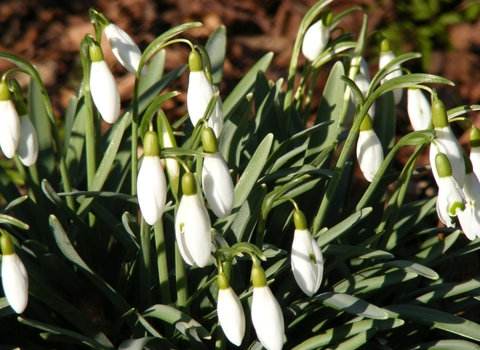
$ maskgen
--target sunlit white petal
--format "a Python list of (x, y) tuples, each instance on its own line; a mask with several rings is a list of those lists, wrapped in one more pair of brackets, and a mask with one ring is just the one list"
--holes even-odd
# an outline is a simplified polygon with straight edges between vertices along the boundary
[(112, 124), (118, 119), (120, 111), (120, 97), (118, 87), (114, 77), (110, 71), (105, 61), (100, 61), (92, 62), (91, 66), (90, 87), (93, 101), (104, 120), (108, 123)]
[(480, 147), (472, 147), (470, 151), (470, 155), (469, 157), (471, 161), (473, 169), (473, 171), (477, 176), (477, 178), (480, 178)]
[(438, 187), (438, 193), (436, 206), (438, 218), (448, 227), (454, 227), (455, 223), (452, 221), (452, 217), (457, 216), (461, 209), (457, 208), (460, 204), (464, 206), (465, 200), (462, 191), (459, 186), (455, 179), (451, 176), (444, 177), (438, 177), (437, 183)]
[(36, 163), (38, 156), (38, 141), (36, 131), (29, 117), (25, 115), (20, 117), (20, 136), (19, 143), (17, 149), (17, 153), (22, 163), (26, 166), (30, 166)]
[(242, 343), (245, 331), (245, 315), (239, 299), (231, 287), (224, 289), (219, 289), (217, 304), (217, 311), (219, 322), (225, 335), (229, 340), (229, 341), (238, 346)]
[(28, 274), (23, 264), (17, 254), (13, 253), (14, 254), (2, 255), (2, 282), (4, 291), (8, 302), (15, 312), (19, 314), (25, 310), (28, 302)]
[(20, 137), (20, 120), (18, 114), (12, 101), (10, 99), (5, 101), (0, 101), (0, 146), (4, 154), (8, 158), (13, 158), (18, 146), (19, 141)]
[(211, 250), (211, 225), (208, 213), (199, 195), (183, 195), (176, 215), (175, 226), (176, 238), (181, 255), (187, 264), (191, 265), (195, 264), (202, 268), (210, 262)]
[(145, 220), (149, 225), (153, 225), (159, 221), (162, 216), (166, 200), (166, 181), (165, 176), (159, 156), (144, 156), (137, 178), (137, 192), (140, 209)]
[(379, 169), (383, 161), (384, 157), (382, 146), (378, 137), (372, 129), (364, 131), (360, 131), (359, 133), (356, 150), (359, 166), (363, 174), (367, 181), (371, 182), (375, 176)]
[(320, 19), (309, 27), (306, 32), (304, 38), (302, 45), (302, 53), (308, 60), (313, 61), (323, 52), (328, 43), (329, 38), (330, 34), (330, 27), (323, 24), (323, 20)]
[[(379, 57), (379, 69), (382, 69), (396, 57), (392, 51), (387, 51), (385, 52), (381, 51)], [(388, 70), (389, 72), (382, 81), (383, 83), (394, 78), (402, 75), (402, 70), (400, 69), (400, 65), (396, 64)], [(403, 89), (393, 89), (394, 101), (397, 105), (401, 100), (403, 93)]]
[(202, 174), (202, 186), (209, 206), (217, 217), (222, 218), (230, 214), (233, 207), (234, 197), (234, 189), (232, 180), (226, 163), (220, 152), (216, 152), (204, 158)]
[(431, 123), (432, 114), (431, 109), (431, 105), (427, 98), (421, 90), (422, 89), (411, 89), (411, 88), (407, 90), (407, 110), (410, 122), (414, 131), (425, 130), (429, 128)]
[(478, 236), (480, 237), (480, 183), (475, 173), (471, 172), (465, 175), (465, 180), (463, 188), (463, 192), (466, 202), (464, 211), (458, 212), (458, 218), (463, 231), (467, 237), (471, 240)]

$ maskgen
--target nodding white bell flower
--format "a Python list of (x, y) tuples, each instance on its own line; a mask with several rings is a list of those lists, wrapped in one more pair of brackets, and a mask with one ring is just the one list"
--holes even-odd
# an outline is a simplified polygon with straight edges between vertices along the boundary
[(256, 332), (257, 336), (264, 347), (269, 350), (278, 350), (282, 349), (284, 341), (284, 320), (282, 311), (277, 301), (266, 283), (266, 278), (264, 270), (259, 266), (258, 262), (254, 262), (251, 272), (251, 276), (253, 288), (251, 311), (252, 322)]
[(302, 52), (305, 57), (310, 61), (314, 61), (324, 50), (328, 43), (330, 35), (331, 27), (332, 20), (333, 16), (331, 11), (326, 11), (323, 15), (321, 19), (317, 21), (308, 28), (305, 34), (302, 45)]
[[(391, 51), (390, 46), (388, 39), (382, 39), (381, 46), (379, 56), (379, 69), (382, 69), (393, 60), (396, 58), (395, 54)], [(400, 65), (397, 64), (390, 68), (389, 73), (382, 79), (382, 83), (392, 79), (400, 76), (403, 74)], [(394, 101), (396, 105), (401, 101), (403, 93), (403, 89), (393, 89)]]
[(243, 308), (238, 297), (230, 286), (226, 274), (222, 272), (218, 274), (217, 279), (219, 290), (217, 302), (217, 313), (220, 324), (225, 335), (229, 341), (238, 346), (241, 345), (245, 332), (245, 316)]
[(38, 156), (38, 152), (39, 150), (37, 134), (34, 126), (30, 119), (27, 115), (21, 115), (20, 118), (20, 136), (19, 143), (17, 149), (17, 153), (22, 163), (26, 166), (30, 166), (36, 163)]
[(438, 187), (438, 192), (436, 208), (439, 219), (448, 227), (454, 227), (455, 225), (451, 218), (456, 216), (465, 209), (465, 199), (462, 191), (452, 174), (452, 167), (448, 157), (442, 152), (436, 154), (435, 159), (435, 166), (434, 170), (437, 174), (436, 180)]
[(183, 195), (180, 201), (175, 220), (175, 228), (176, 238), (181, 255), (186, 263), (193, 266), (195, 264), (200, 267), (204, 267), (210, 262), (211, 254), (211, 223), (208, 213), (200, 196), (197, 191), (197, 188), (195, 176), (190, 172), (183, 175), (182, 182)]
[(291, 266), (296, 282), (305, 294), (311, 296), (317, 292), (320, 286), (322, 280), (324, 267), (323, 262), (323, 255), (317, 243), (307, 228), (305, 218), (303, 214), (300, 210), (295, 210), (294, 215), (294, 220), (295, 226), (294, 237), (292, 245), (291, 258)]
[(7, 158), (13, 158), (17, 149), (20, 137), (20, 119), (11, 98), (11, 94), (7, 84), (5, 81), (0, 81), (0, 147)]
[(105, 122), (112, 124), (119, 118), (120, 110), (120, 96), (117, 83), (114, 77), (103, 58), (103, 53), (97, 42), (89, 47), (91, 61), (90, 80), (90, 88), (93, 101)]
[(384, 159), (383, 149), (379, 139), (372, 127), (372, 122), (370, 116), (366, 115), (363, 120), (361, 125), (357, 142), (356, 152), (359, 166), (366, 180), (372, 182)]
[(407, 93), (407, 110), (410, 122), (414, 131), (425, 130), (429, 129), (431, 123), (432, 115), (431, 107), (430, 103), (426, 97), (420, 89), (416, 88), (408, 88)]
[[(366, 97), (370, 86), (370, 80), (362, 72), (358, 72), (354, 79), (355, 83), (362, 93), (364, 97)], [(369, 109), (368, 113), (373, 121), (375, 114), (375, 104), (372, 104), (372, 105)], [(352, 102), (359, 103), (358, 99), (352, 91), (351, 97), (352, 101)]]
[[(136, 76), (142, 54), (138, 46), (126, 32), (114, 24), (110, 23), (103, 28), (112, 51), (119, 62), (130, 72)], [(142, 76), (146, 76), (147, 72), (145, 66), (143, 66), (141, 74)]]
[(465, 176), (465, 167), (463, 155), (463, 152), (459, 143), (448, 124), (447, 116), (444, 105), (435, 95), (432, 102), (432, 121), (435, 133), (434, 144), (430, 145), (429, 157), (433, 175), (438, 184), (438, 172), (434, 169), (436, 165), (435, 160), (436, 155), (439, 151), (443, 153), (447, 156), (453, 171), (453, 176), (460, 187), (463, 187)]
[(11, 307), (17, 314), (21, 314), (26, 308), (28, 301), (28, 284), (29, 284), (27, 272), (22, 262), (16, 253), (14, 245), (10, 237), (6, 233), (2, 232), (0, 240), (2, 251), (2, 263), (1, 274), (3, 287), (6, 298)]
[(137, 179), (137, 193), (139, 205), (144, 219), (150, 225), (156, 224), (162, 217), (166, 201), (166, 179), (159, 155), (160, 155), (159, 141), (157, 133), (153, 131), (149, 131), (145, 134), (144, 141), (144, 155)]
[[(201, 56), (197, 51), (192, 51), (189, 56), (189, 69), (190, 67), (189, 82), (187, 92), (187, 108), (191, 122), (195, 126), (200, 119), (203, 118), (208, 105), (214, 94), (215, 90), (212, 84), (209, 80), (203, 68), (203, 64)], [(214, 130), (216, 136), (219, 137), (221, 131), (223, 126), (223, 105), (219, 96), (218, 98), (215, 107), (208, 121), (208, 125)]]
[(472, 240), (480, 236), (480, 182), (476, 175), (473, 171), (472, 164), (469, 158), (465, 156), (465, 166), (466, 170), (465, 181), (462, 189), (465, 197), (465, 210), (458, 212), (458, 217), (461, 227), (468, 239)]
[(480, 130), (472, 124), (469, 135), (470, 139), (470, 155), (469, 157), (471, 161), (472, 165), (473, 171), (477, 176), (480, 180)]
[(230, 214), (232, 210), (234, 201), (234, 188), (228, 167), (222, 155), (218, 150), (217, 141), (212, 129), (206, 126), (202, 131), (202, 143), (204, 147), (204, 151), (209, 154), (203, 159), (202, 180), (202, 187), (209, 206), (217, 217), (223, 218)]

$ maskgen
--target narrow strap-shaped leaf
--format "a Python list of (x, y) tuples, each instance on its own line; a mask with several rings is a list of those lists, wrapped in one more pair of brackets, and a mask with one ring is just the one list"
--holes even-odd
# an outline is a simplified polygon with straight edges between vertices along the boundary
[(330, 307), (355, 315), (376, 319), (387, 319), (388, 315), (385, 311), (378, 307), (361, 299), (348, 294), (338, 293), (333, 293), (329, 292), (318, 295), (314, 300)]
[(206, 49), (208, 53), (210, 58), (211, 68), (211, 74), (214, 86), (215, 85), (218, 89), (222, 80), (223, 74), (223, 68), (225, 59), (227, 38), (226, 35), (226, 27), (223, 25), (221, 25), (212, 33), (208, 40), (206, 44)]

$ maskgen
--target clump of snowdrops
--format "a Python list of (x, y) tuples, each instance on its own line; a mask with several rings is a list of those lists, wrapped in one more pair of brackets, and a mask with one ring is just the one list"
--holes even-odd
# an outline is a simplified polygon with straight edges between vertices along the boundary
[[(86, 35), (79, 48), (85, 76), (63, 119), (65, 134), (61, 136), (44, 86), (36, 68), (22, 58), (1, 51), (0, 56), (18, 67), (3, 73), (0, 85), (0, 146), (7, 161), (0, 169), (0, 191), (5, 201), (0, 219), (3, 296), (0, 300), (0, 343), (6, 347), (124, 349), (262, 349), (452, 348), (473, 349), (480, 340), (480, 325), (461, 315), (479, 306), (480, 281), (473, 273), (462, 279), (454, 276), (479, 250), (480, 133), (465, 115), (479, 106), (464, 106), (447, 111), (431, 84), (451, 84), (447, 79), (427, 74), (411, 74), (401, 65), (420, 56), (415, 52), (394, 56), (387, 39), (367, 33), (367, 16), (357, 34), (341, 31), (341, 20), (359, 8), (335, 14), (326, 7), (331, 1), (321, 0), (306, 13), (299, 28), (286, 80), (269, 81), (265, 74), (274, 55), (269, 53), (258, 61), (222, 102), (220, 89), (225, 56), (226, 28), (219, 27), (206, 43), (191, 43), (180, 35), (202, 23), (187, 23), (162, 33), (142, 53), (130, 36), (94, 9), (89, 12), (95, 35)], [(122, 111), (116, 81), (106, 62), (99, 42), (104, 32), (117, 59), (136, 77), (131, 106)], [(438, 186), (438, 196), (405, 200), (414, 175), (431, 171)], [(173, 43), (187, 45), (191, 51), (188, 61), (167, 73), (162, 69), (168, 57), (163, 49)], [(171, 124), (162, 103), (187, 93), (186, 116)], [(396, 141), (396, 106), (406, 102), (413, 131)], [(362, 56), (368, 44), (380, 47), (378, 72), (372, 77)], [(451, 128), (450, 122), (470, 130), (471, 150), (462, 150)], [(414, 150), (399, 173), (391, 163), (400, 148), (407, 146)], [(189, 74), (188, 91), (171, 91), (170, 85), (181, 75)], [(431, 167), (416, 168), (417, 156), (429, 146)], [(25, 94), (12, 75), (15, 70), (32, 78)], [(314, 88), (320, 70), (330, 70), (323, 92)], [(357, 168), (365, 178), (352, 193)], [(302, 54), (306, 60), (299, 82), (295, 80)], [(101, 121), (112, 125), (101, 134)], [(312, 100), (322, 96), (314, 110)]]

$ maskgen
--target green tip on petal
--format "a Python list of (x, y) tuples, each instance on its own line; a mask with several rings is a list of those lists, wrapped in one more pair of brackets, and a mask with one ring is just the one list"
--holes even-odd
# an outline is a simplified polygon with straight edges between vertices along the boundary
[(254, 288), (259, 288), (264, 287), (267, 285), (265, 272), (262, 267), (254, 263), (252, 267), (251, 273), (251, 277), (252, 283)]
[(90, 58), (92, 62), (99, 62), (104, 60), (104, 58), (102, 50), (100, 46), (97, 42), (93, 42), (95, 43), (89, 46), (89, 52)]
[(465, 165), (465, 173), (468, 174), (472, 173), (473, 171), (473, 166), (471, 161), (469, 157), (465, 154), (463, 154), (464, 161)]
[(225, 273), (222, 272), (218, 274), (217, 278), (217, 282), (219, 289), (224, 290), (229, 288), (230, 286), (227, 276), (226, 277)]
[(456, 216), (457, 214), (457, 210), (458, 208), (461, 212), (462, 211), (466, 208), (465, 207), (464, 203), (460, 202), (454, 202), (449, 209), (449, 214), (452, 216)]
[(149, 131), (145, 134), (144, 141), (144, 152), (145, 156), (158, 156), (160, 155), (160, 151), (159, 140), (157, 133), (154, 131)]
[(360, 126), (360, 131), (368, 131), (373, 129), (372, 121), (370, 116), (367, 114), (362, 121), (361, 125)]
[(293, 215), (295, 228), (299, 230), (307, 230), (307, 226), (306, 219), (302, 211), (298, 210), (295, 210)]
[(182, 189), (184, 194), (187, 195), (195, 195), (197, 192), (196, 180), (194, 174), (190, 172), (188, 172), (183, 175), (182, 180)]
[(213, 129), (207, 126), (203, 129), (201, 134), (202, 144), (205, 152), (208, 153), (214, 153), (218, 152), (218, 146), (216, 137), (214, 132)]
[(480, 131), (476, 126), (472, 125), (469, 135), (470, 139), (470, 146), (473, 147), (480, 147)]
[(440, 152), (439, 154), (438, 152), (435, 158), (435, 163), (437, 171), (438, 174), (440, 178), (452, 176), (452, 170), (450, 162), (445, 154)]
[(325, 11), (322, 17), (322, 22), (324, 26), (329, 27), (331, 25), (333, 18), (333, 14), (331, 10), (329, 9)]
[(189, 57), (188, 61), (189, 67), (192, 72), (198, 72), (203, 70), (203, 65), (202, 58), (199, 52), (195, 51), (192, 51), (189, 55)]
[(0, 81), (0, 101), (6, 101), (10, 100), (11, 95), (8, 85), (5, 81)]
[(444, 128), (448, 126), (448, 119), (445, 107), (443, 103), (440, 99), (434, 95), (432, 103), (432, 121), (434, 128)]
[(12, 240), (8, 234), (4, 232), (3, 231), (0, 237), (0, 244), (3, 256), (4, 255), (11, 255), (15, 253), (15, 247)]
[(387, 38), (383, 38), (380, 44), (380, 48), (381, 52), (387, 52), (391, 51), (390, 44), (389, 40)]

